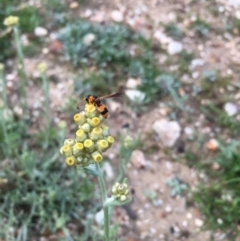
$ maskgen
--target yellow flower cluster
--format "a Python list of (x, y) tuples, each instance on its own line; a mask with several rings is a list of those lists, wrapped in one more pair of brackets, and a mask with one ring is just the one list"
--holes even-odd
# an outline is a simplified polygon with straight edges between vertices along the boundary
[(19, 22), (19, 17), (15, 16), (10, 16), (5, 18), (3, 23), (4, 23), (5, 26), (9, 27), (10, 26), (14, 26), (18, 24)]
[(112, 189), (112, 193), (115, 199), (119, 200), (123, 202), (126, 201), (127, 197), (128, 193), (129, 195), (128, 185), (125, 183), (119, 184), (121, 183), (116, 182), (113, 186)]
[(60, 151), (62, 155), (66, 158), (66, 164), (69, 166), (85, 167), (95, 162), (101, 162), (103, 158), (102, 153), (109, 149), (114, 142), (114, 138), (109, 135), (109, 127), (103, 123), (104, 119), (97, 110), (93, 104), (85, 104), (85, 110), (79, 113), (74, 115), (74, 120), (78, 127), (75, 139), (66, 139)]

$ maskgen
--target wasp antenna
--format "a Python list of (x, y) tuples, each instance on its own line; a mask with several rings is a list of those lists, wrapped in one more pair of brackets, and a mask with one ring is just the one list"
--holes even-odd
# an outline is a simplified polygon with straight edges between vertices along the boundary
[(83, 99), (79, 101), (76, 107), (77, 107), (78, 110), (80, 108), (80, 104), (86, 99), (84, 97)]

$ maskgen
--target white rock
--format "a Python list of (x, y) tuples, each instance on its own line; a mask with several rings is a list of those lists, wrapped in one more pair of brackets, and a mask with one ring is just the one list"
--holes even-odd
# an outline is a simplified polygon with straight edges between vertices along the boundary
[(137, 168), (144, 168), (146, 166), (146, 162), (145, 157), (143, 152), (139, 150), (134, 150), (131, 155), (130, 160), (131, 163)]
[(164, 234), (160, 234), (159, 237), (160, 240), (165, 240), (165, 235)]
[(116, 10), (112, 12), (111, 15), (112, 20), (116, 22), (122, 22), (124, 18), (123, 15), (123, 13), (119, 11)]
[(134, 89), (139, 85), (141, 84), (141, 79), (139, 79), (129, 78), (126, 83), (126, 87), (130, 89)]
[(156, 120), (153, 124), (152, 128), (158, 135), (163, 144), (167, 147), (172, 147), (180, 136), (181, 128), (178, 122), (174, 121), (169, 121), (165, 119), (159, 119), (161, 120)]
[(165, 209), (165, 210), (167, 213), (171, 213), (172, 211), (172, 207), (171, 206), (167, 206)]
[(194, 133), (193, 129), (189, 127), (185, 127), (184, 129), (184, 133), (189, 137), (191, 138), (192, 137)]
[(48, 34), (48, 30), (44, 28), (39, 26), (40, 27), (36, 27), (34, 30), (34, 34), (39, 37), (43, 37), (47, 35)]
[(12, 74), (7, 74), (6, 76), (6, 80), (9, 81), (11, 81), (15, 79), (16, 78), (16, 74), (14, 73), (10, 73)]
[(183, 228), (184, 227), (187, 227), (188, 225), (188, 223), (185, 219), (182, 223)]
[(91, 9), (86, 9), (83, 15), (83, 17), (87, 18), (91, 16), (93, 13)]
[(223, 11), (224, 13), (225, 8), (223, 6), (219, 6), (218, 11), (222, 13)]
[(95, 214), (95, 221), (99, 224), (97, 225), (102, 225), (104, 222), (104, 214), (103, 209), (101, 210)]
[(219, 218), (217, 220), (218, 224), (221, 224), (219, 225), (223, 224), (223, 220)]
[(193, 59), (191, 62), (190, 69), (193, 69), (199, 66), (203, 66), (205, 62), (203, 59)]
[(142, 92), (138, 90), (126, 90), (125, 93), (128, 98), (132, 101), (139, 103), (143, 102), (146, 96), (145, 93)]
[(199, 227), (201, 227), (203, 224), (204, 223), (203, 220), (199, 219), (195, 219), (195, 221), (194, 221), (196, 226)]
[(157, 232), (155, 228), (151, 227), (150, 228), (150, 233), (155, 234), (157, 233), (155, 232)]
[(194, 71), (192, 74), (192, 78), (196, 79), (197, 78), (198, 78), (200, 74), (199, 73), (198, 71)]
[(170, 55), (174, 55), (180, 53), (183, 49), (182, 43), (181, 42), (173, 41), (169, 43), (167, 49), (168, 54)]
[(154, 33), (153, 37), (162, 44), (167, 44), (171, 42), (172, 41), (174, 41), (164, 33), (159, 30), (158, 30)]
[(236, 114), (237, 112), (237, 106), (234, 104), (230, 102), (229, 102), (225, 104), (224, 109), (228, 115), (228, 116), (232, 116)]
[(188, 219), (192, 219), (193, 216), (192, 213), (187, 213), (186, 216)]
[(90, 33), (86, 34), (83, 38), (83, 43), (88, 46), (92, 44), (92, 43), (96, 38), (96, 37), (93, 33)]

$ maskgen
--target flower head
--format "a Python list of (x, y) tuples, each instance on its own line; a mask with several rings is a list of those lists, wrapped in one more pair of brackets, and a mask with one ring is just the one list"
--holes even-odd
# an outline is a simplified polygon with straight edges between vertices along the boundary
[(38, 64), (37, 67), (37, 68), (40, 73), (45, 73), (47, 69), (47, 67), (46, 63), (42, 62)]
[(74, 156), (70, 156), (72, 157), (67, 157), (65, 161), (68, 166), (73, 166), (74, 165), (76, 161)]
[(66, 139), (63, 146), (60, 151), (62, 155), (66, 158), (66, 164), (69, 166), (85, 167), (95, 162), (100, 162), (104, 159), (102, 153), (109, 149), (114, 142), (114, 138), (109, 135), (109, 127), (104, 123), (104, 119), (93, 104), (88, 104), (88, 102), (85, 106), (85, 110), (79, 113), (75, 114), (73, 118), (79, 129), (76, 132), (75, 139)]
[(121, 184), (117, 182), (113, 185), (112, 189), (112, 193), (115, 199), (119, 200), (123, 202), (124, 201), (126, 201), (127, 197), (127, 196), (129, 193), (129, 191), (128, 186), (126, 182), (124, 182)]
[(8, 27), (10, 26), (14, 26), (18, 24), (19, 22), (19, 17), (15, 16), (9, 16), (5, 18), (3, 24)]

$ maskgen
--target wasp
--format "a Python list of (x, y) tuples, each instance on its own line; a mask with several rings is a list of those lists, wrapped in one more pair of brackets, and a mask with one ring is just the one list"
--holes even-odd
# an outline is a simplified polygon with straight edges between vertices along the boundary
[(89, 95), (81, 100), (77, 105), (78, 110), (80, 106), (80, 104), (82, 103), (85, 99), (88, 104), (93, 104), (104, 118), (106, 119), (108, 116), (108, 111), (107, 107), (103, 104), (101, 102), (102, 99), (117, 97), (121, 96), (123, 94), (121, 93), (115, 93), (111, 94), (99, 97), (94, 95)]

